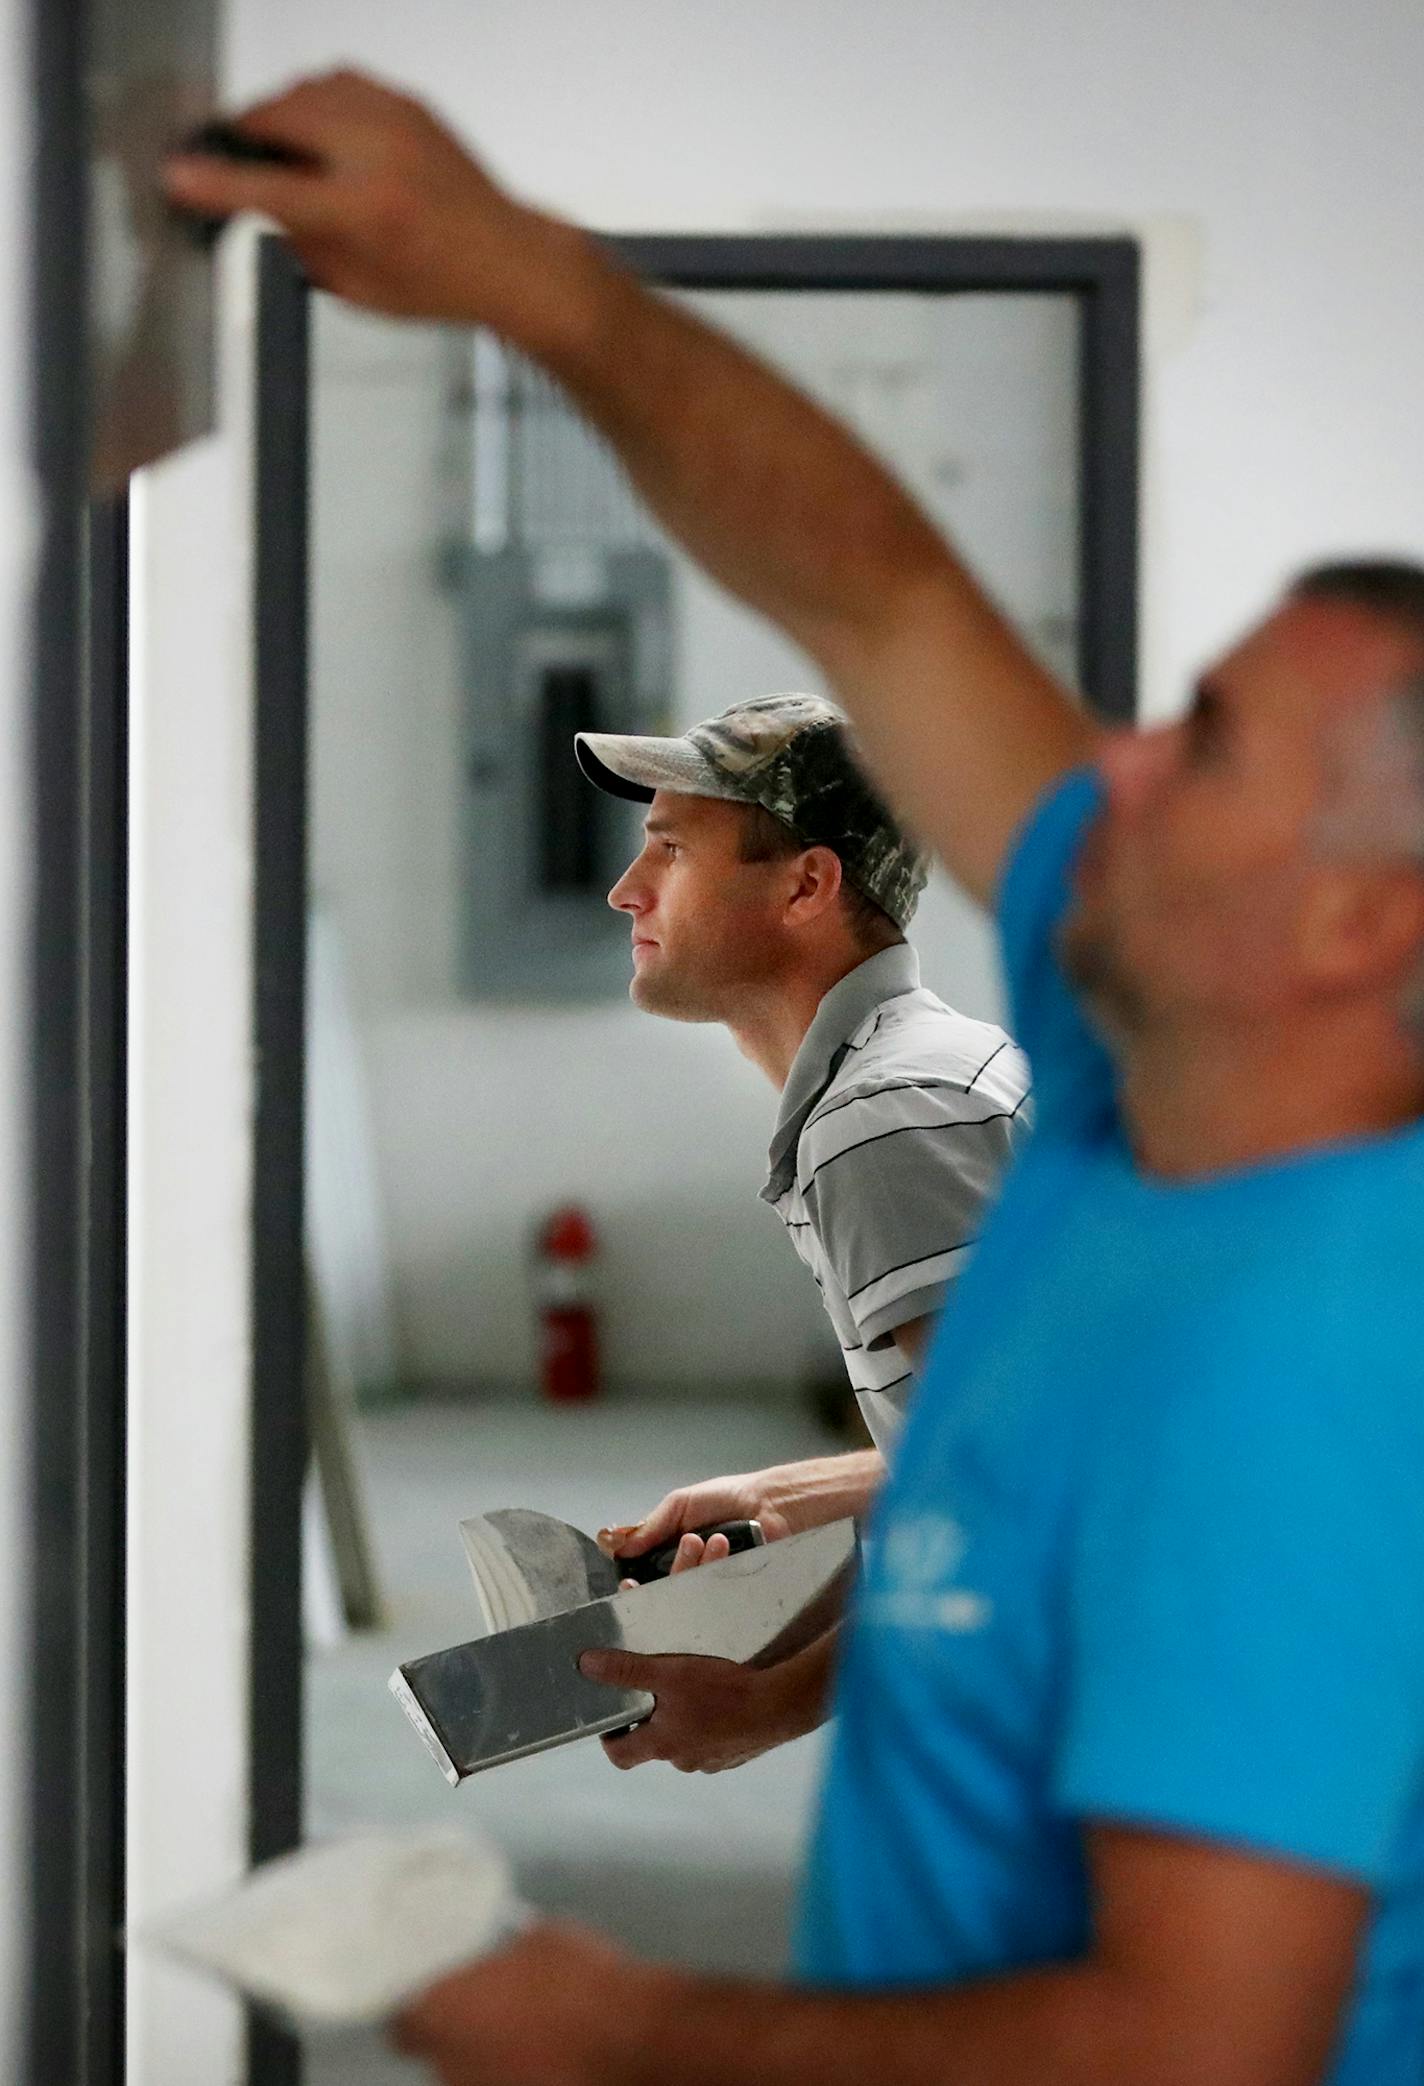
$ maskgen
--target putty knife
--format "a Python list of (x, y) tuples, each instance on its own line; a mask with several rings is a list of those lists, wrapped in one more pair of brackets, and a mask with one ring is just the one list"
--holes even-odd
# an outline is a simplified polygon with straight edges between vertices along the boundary
[[(485, 1769), (579, 1739), (618, 1730), (651, 1714), (656, 1700), (644, 1690), (612, 1688), (583, 1677), (576, 1664), (581, 1653), (596, 1646), (648, 1654), (680, 1653), (768, 1664), (790, 1655), (830, 1625), (856, 1558), (856, 1524), (847, 1519), (631, 1589), (604, 1595), (401, 1665), (389, 1685), (451, 1785)], [(603, 1559), (617, 1577), (622, 1562)]]
[[(667, 1576), (678, 1551), (675, 1541), (636, 1558), (611, 1558), (580, 1529), (542, 1512), (520, 1508), (499, 1510), (460, 1522), (460, 1530), (488, 1629), (493, 1632), (543, 1619), (619, 1592), (624, 1580), (631, 1578), (642, 1584)], [(705, 1539), (717, 1533), (726, 1537), (732, 1554), (762, 1545), (764, 1538), (759, 1522), (743, 1520), (716, 1524), (695, 1531)]]

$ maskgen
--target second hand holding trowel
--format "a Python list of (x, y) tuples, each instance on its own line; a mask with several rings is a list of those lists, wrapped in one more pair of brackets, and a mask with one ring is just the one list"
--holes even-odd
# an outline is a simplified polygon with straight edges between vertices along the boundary
[[(668, 1577), (677, 1545), (638, 1559), (610, 1558), (586, 1535), (551, 1516), (510, 1508), (462, 1522), (461, 1531), (490, 1635), (403, 1664), (391, 1678), (391, 1688), (451, 1785), (487, 1768), (584, 1737), (612, 1732), (651, 1714), (655, 1698), (644, 1690), (614, 1688), (583, 1677), (576, 1661), (595, 1646), (647, 1654), (680, 1653), (767, 1664), (789, 1655), (830, 1624), (842, 1578), (854, 1564), (856, 1527), (848, 1519), (764, 1546), (758, 1523), (727, 1523), (697, 1533), (726, 1535), (732, 1555)], [(630, 1576), (643, 1583), (620, 1591)]]

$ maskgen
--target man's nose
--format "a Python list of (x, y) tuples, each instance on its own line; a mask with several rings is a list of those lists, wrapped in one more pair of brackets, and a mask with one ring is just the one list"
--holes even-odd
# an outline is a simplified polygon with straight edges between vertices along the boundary
[(1139, 729), (1112, 731), (1101, 744), (1098, 763), (1112, 807), (1130, 815), (1143, 808), (1171, 764), (1179, 725)]
[(623, 874), (609, 892), (607, 902), (615, 910), (630, 912), (635, 915), (645, 909), (646, 899), (634, 880), (637, 863), (633, 863)]

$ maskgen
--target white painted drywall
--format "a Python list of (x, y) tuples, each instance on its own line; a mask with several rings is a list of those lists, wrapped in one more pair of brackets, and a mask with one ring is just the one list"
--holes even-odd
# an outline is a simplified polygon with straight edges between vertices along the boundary
[[(30, 337), (28, 199), (32, 93), (28, 67), (29, 9), (16, 0), (0, 3), (0, 391), (0, 1585), (0, 1670), (13, 1677), (26, 1672), (24, 1632), (28, 1604), (27, 1453), (24, 1414), (28, 1383), (26, 1348), (28, 971), (30, 810), (28, 801), (29, 623), (37, 509), (27, 456)], [(25, 1685), (0, 1690), (0, 2079), (21, 2078), (22, 1952), (27, 1918), (26, 1825), (22, 1805), (26, 1751)]]
[[(249, 394), (251, 359), (251, 257), (247, 242), (226, 252), (221, 305), (222, 361), (218, 434), (139, 475), (133, 487), (129, 1353), (129, 1900), (134, 1927), (231, 1881), (246, 1867), (249, 1315), (252, 1076), (250, 947), (252, 887)], [(138, 1948), (130, 1954), (128, 2036), (132, 2086), (225, 2086), (240, 2076), (241, 2020), (236, 2006), (216, 1988)]]
[[(1010, 8), (975, 0), (723, 0), (610, 0), (596, 8), (555, 0), (432, 0), (401, 12), (369, 0), (234, 0), (232, 90), (262, 90), (292, 71), (351, 59), (423, 90), (525, 190), (595, 223), (622, 228), (751, 229), (823, 225), (889, 230), (1004, 224), (1138, 228), (1149, 240), (1153, 358), (1149, 374), (1145, 685), (1151, 709), (1169, 707), (1194, 661), (1250, 615), (1293, 565), (1329, 550), (1424, 545), (1424, 420), (1418, 410), (1424, 307), (1412, 184), (1424, 48), (1424, 11), (1401, 0), (1284, 0), (1260, 9), (1220, 0), (1169, 10), (1106, 0), (1024, 0)], [(494, 1021), (457, 1081), (418, 1090), (398, 1148), (382, 1144), (394, 1230), (404, 1242), (407, 1330), (416, 1358), (441, 1355), (479, 1331), (495, 1355), (512, 1324), (506, 1302), (472, 1318), (469, 1213), (490, 1199), (476, 1134), (450, 1135), (460, 1113), (501, 1125), (500, 1167), (518, 1167), (537, 1085), (575, 1192), (588, 1186), (609, 1209), (613, 1295), (624, 1295), (638, 1241), (618, 1202), (631, 1148), (621, 1125), (562, 1106), (559, 1070), (571, 1051), (617, 1052), (625, 1035), (613, 1010), (593, 1023)], [(686, 1031), (648, 1082), (638, 1162), (656, 1160), (689, 1093), (705, 1096), (729, 1182), (755, 1164), (756, 1077), (726, 1057), (720, 1037)], [(376, 1028), (371, 1047), (377, 1095), (406, 1093), (460, 1017), (431, 1001)], [(666, 1219), (688, 1277), (665, 1298), (665, 1329), (697, 1328), (704, 1301), (692, 1271), (727, 1230), (677, 1185)], [(412, 482), (385, 478), (383, 451), (371, 449), (371, 484), (391, 485), (390, 531)], [(746, 1321), (759, 1339), (765, 1327), (747, 1269)], [(428, 795), (389, 799), (393, 829)], [(789, 1325), (802, 1293), (789, 1288), (773, 1307)], [(433, 936), (411, 960), (444, 962)], [(374, 600), (362, 627), (380, 648)], [(648, 1324), (646, 1365), (664, 1326)], [(755, 1239), (758, 1211), (736, 1218)]]

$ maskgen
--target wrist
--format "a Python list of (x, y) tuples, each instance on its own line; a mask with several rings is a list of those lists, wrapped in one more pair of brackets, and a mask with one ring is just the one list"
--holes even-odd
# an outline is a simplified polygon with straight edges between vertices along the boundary
[(487, 325), (504, 339), (567, 383), (605, 357), (604, 340), (617, 328), (612, 313), (621, 276), (588, 232), (508, 197), (500, 200), (506, 216), (499, 233), (499, 251), (505, 264), (497, 270), (490, 268), (487, 218), (469, 242), (470, 269), (464, 297), (470, 322)]
[(787, 1464), (768, 1468), (758, 1475), (758, 1512), (763, 1520), (771, 1519), (773, 1525), (767, 1532), (768, 1536), (802, 1533), (814, 1524), (807, 1514), (808, 1501), (802, 1481), (802, 1465)]
[(823, 1719), (825, 1704), (825, 1673), (823, 1660), (809, 1656), (817, 1647), (811, 1646), (778, 1665), (766, 1669), (772, 1703), (769, 1721), (775, 1744), (787, 1743), (806, 1735), (817, 1727)]
[(832, 1521), (865, 1513), (883, 1476), (884, 1465), (877, 1451), (855, 1451), (773, 1467), (760, 1474), (759, 1484), (763, 1500), (783, 1521), (786, 1533), (797, 1534)]

